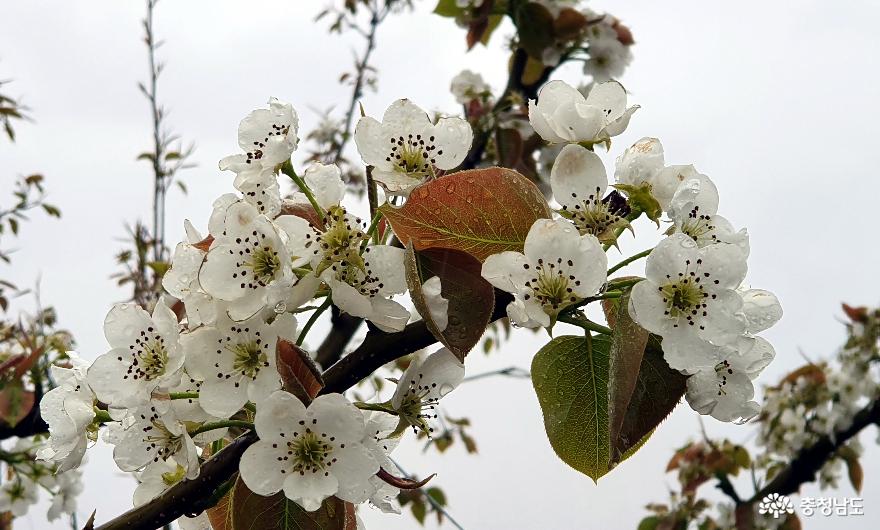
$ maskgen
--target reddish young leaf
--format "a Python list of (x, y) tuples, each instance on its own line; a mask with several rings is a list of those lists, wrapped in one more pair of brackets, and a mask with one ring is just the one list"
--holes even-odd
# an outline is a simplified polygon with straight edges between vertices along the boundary
[(319, 229), (323, 229), (323, 220), (319, 218), (317, 213), (312, 205), (307, 203), (296, 203), (292, 201), (284, 201), (281, 210), (280, 215), (293, 215), (307, 220), (310, 224)]
[(517, 172), (509, 169), (495, 167), (463, 171), (444, 176), (420, 186), (413, 191), (404, 205), (398, 208), (386, 204), (379, 208), (390, 223), (395, 233), (405, 245), (411, 242), (416, 250), (431, 248), (446, 248), (466, 252), (483, 262), (489, 255), (510, 250), (521, 250), (529, 230), (537, 219), (550, 217), (551, 213), (543, 195), (533, 183)]
[(0, 392), (0, 423), (4, 423), (11, 427), (15, 426), (23, 419), (24, 419), (35, 405), (35, 397), (33, 392), (25, 389), (21, 380), (14, 380), (13, 382), (6, 384), (5, 388)]
[(279, 337), (276, 344), (276, 361), (277, 369), (282, 378), (284, 389), (296, 396), (307, 405), (315, 398), (324, 386), (320, 369), (307, 352), (292, 342)]
[[(431, 334), (458, 357), (462, 361), (472, 348), (478, 343), (490, 321), (495, 304), (493, 287), (480, 275), (481, 263), (471, 255), (458, 251), (446, 249), (427, 249), (416, 253), (409, 244), (406, 251), (406, 279), (414, 305), (423, 318)], [(447, 326), (442, 332), (432, 318), (422, 291), (422, 283), (434, 276), (439, 277), (441, 282), (441, 295), (449, 301)]]
[(255, 494), (239, 479), (231, 492), (232, 525), (224, 530), (356, 530), (357, 525), (354, 505), (333, 497), (327, 498), (315, 512), (308, 512), (281, 493), (268, 497)]

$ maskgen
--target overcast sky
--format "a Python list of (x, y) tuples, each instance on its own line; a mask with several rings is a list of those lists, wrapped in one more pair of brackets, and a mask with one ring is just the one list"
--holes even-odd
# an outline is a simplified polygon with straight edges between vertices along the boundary
[[(767, 385), (805, 361), (831, 356), (843, 337), (838, 303), (877, 304), (880, 298), (877, 202), (880, 197), (877, 94), (880, 4), (870, 1), (728, 2), (631, 0), (624, 2), (591, 2), (593, 9), (612, 11), (634, 30), (634, 62), (622, 80), (641, 108), (625, 134), (615, 140), (608, 162), (641, 136), (658, 136), (666, 147), (667, 163), (692, 164), (715, 180), (721, 192), (720, 213), (751, 232), (749, 284), (777, 292), (786, 317), (766, 335), (777, 348), (777, 359), (759, 379)], [(102, 0), (72, 2), (3, 0), (0, 10), (0, 78), (16, 79), (7, 89), (31, 106), (35, 122), (18, 126), (18, 143), (0, 142), (0, 189), (6, 190), (16, 176), (41, 172), (64, 216), (61, 222), (38, 215), (23, 229), (12, 269), (4, 265), (0, 276), (28, 286), (40, 277), (44, 303), (57, 307), (62, 325), (72, 331), (86, 359), (106, 351), (101, 325), (109, 306), (128, 295), (109, 280), (125, 222), (148, 218), (151, 182), (149, 167), (134, 157), (149, 146), (149, 111), (135, 84), (147, 74), (141, 35), (142, 2)], [(355, 38), (330, 35), (312, 20), (323, 1), (244, 1), (160, 2), (156, 17), (156, 31), (166, 42), (160, 54), (168, 63), (158, 95), (173, 111), (169, 122), (187, 139), (197, 142), (197, 167), (184, 175), (190, 194), (171, 193), (168, 210), (169, 241), (180, 239), (184, 217), (204, 230), (214, 197), (231, 190), (231, 177), (216, 170), (217, 159), (237, 151), (236, 129), (239, 119), (273, 95), (293, 103), (307, 132), (318, 117), (310, 108), (344, 107), (349, 88), (338, 83), (339, 74), (350, 67)], [(422, 455), (417, 445), (405, 445), (395, 454), (406, 470), (424, 475), (437, 471), (436, 483), (446, 489), (452, 513), (465, 529), (635, 529), (647, 502), (664, 501), (675, 477), (662, 474), (672, 450), (698, 435), (697, 416), (684, 404), (663, 424), (643, 450), (595, 485), (557, 459), (545, 438), (538, 404), (528, 380), (489, 379), (464, 385), (443, 401), (452, 416), (470, 416), (481, 455), (469, 456), (458, 446), (442, 456)], [(504, 85), (506, 70), (502, 28), (489, 48), (465, 53), (463, 32), (451, 22), (431, 15), (427, 0), (417, 13), (398, 16), (382, 27), (374, 62), (381, 75), (378, 93), (364, 96), (366, 112), (379, 116), (391, 101), (407, 96), (426, 108), (456, 112), (448, 81), (463, 67), (481, 71), (497, 91)], [(134, 481), (116, 470), (107, 447), (91, 451), (85, 492), (79, 500), (82, 520), (95, 507), (101, 522), (129, 508)], [(877, 432), (872, 428), (862, 436), (866, 444), (865, 517), (804, 519), (806, 530), (875, 528), (880, 519), (880, 451), (873, 445)], [(546, 337), (525, 332), (489, 358), (475, 352), (467, 360), (470, 375), (510, 365), (526, 367)], [(412, 529), (412, 518), (386, 516), (368, 508), (361, 511), (370, 529)], [(708, 418), (708, 432), (746, 443), (754, 434), (752, 427), (722, 425)], [(658, 241), (649, 224), (638, 224), (642, 235), (621, 245), (626, 256)], [(21, 528), (48, 529), (40, 509)], [(854, 496), (846, 484), (824, 496)], [(576, 68), (560, 75), (577, 82)], [(819, 497), (816, 487), (806, 487), (806, 494)]]

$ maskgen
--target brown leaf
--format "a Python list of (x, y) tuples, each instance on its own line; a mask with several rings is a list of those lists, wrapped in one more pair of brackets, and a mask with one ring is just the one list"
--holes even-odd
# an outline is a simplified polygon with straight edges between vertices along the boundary
[(356, 530), (357, 526), (354, 505), (333, 497), (326, 499), (318, 510), (311, 512), (306, 511), (281, 493), (268, 497), (255, 494), (239, 479), (233, 489), (232, 502), (232, 528), (228, 527), (224, 530)]
[(306, 404), (310, 403), (318, 394), (324, 386), (320, 369), (307, 352), (292, 342), (279, 337), (276, 344), (276, 363), (278, 371), (281, 376), (285, 390), (293, 394)]
[(379, 478), (390, 485), (402, 490), (412, 490), (421, 488), (436, 476), (436, 473), (430, 475), (424, 479), (418, 481), (403, 477), (398, 477), (393, 475), (381, 467), (376, 475)]
[(550, 217), (551, 213), (543, 195), (533, 183), (517, 172), (506, 168), (494, 167), (463, 171), (447, 175), (417, 187), (402, 207), (397, 208), (387, 204), (380, 207), (395, 233), (404, 244), (412, 242), (415, 249), (444, 248), (463, 251), (482, 261), (490, 255), (509, 250), (521, 251), (528, 231), (537, 219)]
[(322, 231), (324, 227), (323, 220), (319, 218), (317, 213), (312, 205), (308, 203), (296, 203), (286, 199), (282, 204), (280, 215), (293, 215), (305, 219), (313, 226)]
[(553, 24), (555, 36), (560, 40), (572, 40), (579, 36), (588, 25), (588, 20), (582, 13), (574, 9), (568, 8), (563, 8), (560, 12)]
[[(431, 334), (458, 357), (462, 362), (472, 348), (478, 343), (490, 321), (494, 307), (494, 289), (481, 275), (481, 263), (471, 255), (459, 251), (447, 249), (428, 249), (418, 252), (414, 251), (411, 243), (407, 245), (405, 262), (407, 282), (414, 305), (423, 318)], [(447, 327), (441, 331), (430, 315), (427, 302), (422, 292), (422, 283), (434, 276), (439, 277), (441, 282), (441, 295), (449, 301)]]
[(21, 380), (15, 380), (6, 385), (2, 392), (0, 390), (0, 422), (5, 423), (11, 427), (15, 426), (23, 419), (27, 416), (35, 404), (35, 397), (33, 392), (25, 389)]

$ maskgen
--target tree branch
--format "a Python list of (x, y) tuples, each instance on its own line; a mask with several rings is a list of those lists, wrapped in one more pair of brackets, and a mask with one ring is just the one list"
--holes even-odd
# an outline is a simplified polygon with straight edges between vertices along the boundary
[[(202, 466), (198, 477), (190, 480), (184, 480), (169, 489), (161, 496), (140, 507), (131, 510), (101, 526), (95, 530), (154, 530), (189, 513), (198, 513), (209, 507), (208, 503), (215, 491), (237, 471), (239, 461), (245, 449), (257, 440), (256, 434), (251, 432), (239, 437)], [(422, 320), (410, 324), (400, 333), (387, 333), (371, 328), (360, 347), (331, 366), (323, 375), (325, 386), (320, 393), (344, 392), (385, 364), (437, 342)], [(496, 302), (491, 321), (506, 317), (506, 308), (511, 299), (510, 294), (495, 290)]]
[(316, 352), (315, 361), (323, 368), (331, 366), (339, 360), (345, 348), (360, 327), (363, 321), (361, 318), (355, 317), (346, 313), (342, 313), (334, 306), (332, 310), (331, 322), (332, 328), (319, 347)]
[(880, 397), (854, 415), (852, 424), (848, 428), (838, 432), (832, 436), (828, 435), (819, 438), (814, 444), (801, 450), (796, 457), (763, 488), (742, 504), (750, 505), (759, 501), (770, 493), (785, 495), (797, 492), (802, 484), (815, 480), (815, 475), (834, 453), (844, 444), (859, 433), (864, 428), (880, 421)]

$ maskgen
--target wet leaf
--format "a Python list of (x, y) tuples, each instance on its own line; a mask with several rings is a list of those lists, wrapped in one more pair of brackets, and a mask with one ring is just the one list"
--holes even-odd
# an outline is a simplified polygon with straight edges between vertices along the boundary
[(282, 492), (267, 498), (251, 492), (239, 478), (231, 494), (232, 516), (232, 526), (225, 529), (228, 530), (357, 530), (354, 505), (332, 497), (326, 499), (319, 509), (313, 512), (306, 511), (294, 502), (287, 499)]
[(290, 341), (280, 338), (276, 342), (276, 365), (286, 391), (290, 392), (306, 404), (310, 403), (317, 395), (324, 386), (320, 369), (306, 351)]
[[(471, 255), (459, 251), (447, 249), (428, 249), (417, 252), (408, 243), (405, 260), (407, 284), (414, 304), (433, 336), (463, 361), (468, 352), (478, 343), (490, 321), (494, 306), (494, 288), (480, 275), (481, 263)], [(431, 316), (426, 299), (422, 293), (422, 283), (434, 276), (439, 277), (441, 282), (441, 295), (449, 301), (448, 316), (448, 323), (445, 329), (441, 331)]]
[(465, 252), (482, 261), (492, 254), (510, 250), (522, 250), (526, 235), (534, 222), (540, 218), (549, 218), (551, 213), (543, 195), (533, 183), (517, 172), (509, 169), (495, 167), (463, 171), (444, 176), (416, 188), (402, 207), (398, 208), (385, 204), (380, 209), (403, 244), (411, 242), (416, 250), (431, 248), (446, 248)]
[(531, 366), (532, 380), (543, 412), (545, 429), (553, 449), (562, 460), (573, 468), (597, 480), (608, 472), (610, 457), (608, 389), (609, 383), (609, 353), (612, 343), (605, 337), (561, 336), (552, 340), (535, 355)]

